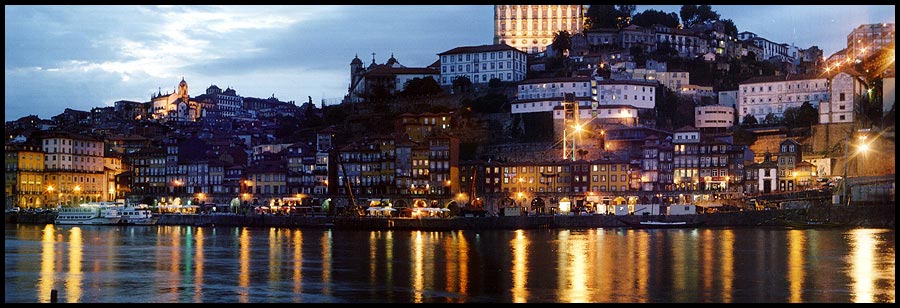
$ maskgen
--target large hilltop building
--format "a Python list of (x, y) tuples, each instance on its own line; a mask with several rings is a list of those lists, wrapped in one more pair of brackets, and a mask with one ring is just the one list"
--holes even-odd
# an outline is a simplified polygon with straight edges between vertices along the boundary
[(188, 121), (192, 122), (201, 117), (202, 108), (200, 103), (190, 99), (188, 92), (188, 85), (183, 77), (176, 90), (172, 93), (161, 94), (161, 91), (151, 97), (151, 117), (162, 122), (173, 121)]
[(566, 31), (571, 34), (581, 33), (584, 25), (584, 5), (495, 5), (494, 12), (494, 44), (507, 44), (523, 52), (530, 53), (544, 52), (551, 43), (555, 34), (560, 31)]

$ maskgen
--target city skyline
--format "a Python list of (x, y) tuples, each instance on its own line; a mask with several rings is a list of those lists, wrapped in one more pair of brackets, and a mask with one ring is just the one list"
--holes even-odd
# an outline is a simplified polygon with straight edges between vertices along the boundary
[[(266, 98), (273, 95), (283, 101), (305, 102), (310, 96), (317, 105), (322, 99), (341, 99), (348, 89), (350, 61), (357, 55), (368, 65), (374, 56), (377, 63), (384, 63), (392, 54), (401, 64), (411, 67), (424, 67), (437, 60), (437, 53), (461, 46), (492, 44), (493, 5), (461, 6), (342, 6), (6, 6), (6, 121), (30, 115), (48, 118), (63, 112), (65, 108), (88, 111), (92, 108), (110, 106), (117, 100), (149, 101), (152, 92), (172, 92), (182, 77), (190, 84), (190, 96), (202, 94), (208, 86), (231, 87), (241, 96)], [(749, 31), (774, 42), (792, 44), (802, 48), (818, 46), (827, 57), (845, 46), (847, 34), (860, 24), (894, 22), (893, 5), (829, 6), (754, 6), (712, 5), (723, 19), (732, 19), (740, 32)], [(639, 6), (634, 13), (650, 9), (677, 13), (681, 5)]]

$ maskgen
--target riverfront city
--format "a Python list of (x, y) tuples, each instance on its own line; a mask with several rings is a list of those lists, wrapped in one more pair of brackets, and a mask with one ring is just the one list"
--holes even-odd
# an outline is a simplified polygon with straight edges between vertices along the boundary
[[(894, 302), (894, 16), (867, 16), (858, 12), (892, 11), (895, 6), (495, 5), (487, 6), (224, 6), (107, 7), (6, 6), (7, 34), (5, 153), (7, 302), (431, 302)], [(760, 296), (733, 294), (733, 284), (711, 286), (713, 297), (646, 292), (625, 295), (601, 288), (613, 275), (572, 278), (565, 273), (604, 270), (592, 254), (637, 261), (624, 267), (642, 273), (656, 265), (675, 276), (651, 279), (651, 287), (704, 293), (685, 286), (701, 279), (723, 281), (765, 270), (765, 265), (733, 271), (733, 260), (760, 257), (734, 247), (785, 242), (787, 252), (773, 261), (795, 269), (798, 254), (815, 254), (820, 244), (837, 250), (819, 251), (847, 264), (806, 263), (806, 272), (787, 270), (788, 291)], [(172, 252), (174, 259), (154, 257), (156, 275), (194, 275), (180, 267), (196, 263), (194, 282), (167, 281), (156, 291), (132, 298), (93, 291), (81, 285), (81, 263), (131, 256), (128, 262), (145, 262), (136, 244)], [(408, 292), (371, 287), (388, 295), (337, 295), (362, 282), (325, 275), (343, 264), (362, 264), (383, 258), (409, 276)], [(635, 242), (658, 258), (685, 253), (652, 243), (715, 245), (715, 262), (692, 254), (683, 265), (658, 265), (638, 251), (608, 252), (605, 245)], [(206, 266), (206, 272), (240, 263), (238, 286), (206, 278), (212, 289), (203, 290), (203, 252), (233, 249), (235, 254)], [(488, 272), (473, 273), (474, 268), (502, 271), (512, 285), (506, 291), (468, 290), (464, 281), (488, 279)], [(817, 34), (817, 20), (832, 10), (858, 13), (835, 33)], [(276, 292), (253, 289), (249, 267), (257, 254), (268, 255), (267, 282)], [(362, 10), (380, 18), (372, 23), (397, 23), (393, 33), (368, 34), (365, 22), (344, 21)], [(422, 281), (423, 268), (446, 264), (447, 272), (445, 288), (435, 291)], [(846, 277), (815, 285), (811, 268), (850, 267)], [(526, 273), (566, 276), (546, 294), (525, 286), (540, 284)], [(534, 251), (566, 247), (548, 258), (568, 261), (539, 270)], [(794, 19), (781, 28), (746, 21), (754, 13)], [(688, 281), (677, 273), (692, 264), (722, 267)], [(373, 261), (366, 274), (386, 284), (396, 272)], [(302, 291), (304, 266), (321, 263), (313, 283), (316, 291)], [(816, 289), (847, 288), (848, 297), (806, 293), (796, 283)], [(440, 255), (422, 263), (422, 231)], [(123, 25), (118, 33), (92, 20), (111, 14)], [(436, 19), (425, 28), (391, 19), (400, 16)], [(318, 15), (340, 17), (340, 25), (322, 26)], [(165, 33), (137, 33), (136, 25), (154, 25)], [(486, 249), (499, 250), (498, 260), (475, 258)], [(280, 265), (294, 268), (293, 279), (279, 276)], [(395, 260), (391, 244), (412, 250)], [(575, 293), (568, 278), (590, 287)], [(139, 14), (160, 17), (155, 20), (121, 18)], [(42, 254), (40, 264), (25, 257), (28, 252)], [(125, 55), (103, 59), (106, 48)], [(339, 246), (337, 238), (366, 242)], [(284, 58), (321, 58), (318, 64)], [(734, 233), (755, 237), (743, 245)], [(859, 270), (856, 261), (874, 266)], [(116, 258), (94, 250), (115, 251)], [(338, 247), (354, 257), (333, 253)], [(64, 281), (66, 294), (56, 296)]]

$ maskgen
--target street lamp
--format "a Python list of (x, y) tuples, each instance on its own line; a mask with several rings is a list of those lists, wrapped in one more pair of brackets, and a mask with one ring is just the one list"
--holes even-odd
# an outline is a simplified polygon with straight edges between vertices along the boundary
[(76, 198), (77, 202), (80, 202), (80, 198), (79, 193), (80, 195), (81, 187), (78, 185), (76, 185), (73, 189), (76, 195)]
[[(842, 191), (842, 195), (844, 199), (841, 204), (845, 203), (849, 206), (849, 199), (847, 195), (847, 177), (849, 161), (854, 156), (860, 154), (864, 155), (868, 152), (870, 143), (866, 142), (868, 136), (864, 134), (858, 137), (859, 143), (856, 147), (857, 147), (857, 151), (851, 155), (848, 149), (850, 142), (845, 142), (844, 145), (845, 146), (844, 153), (845, 158), (844, 161), (844, 168), (843, 177), (841, 181)], [(857, 173), (859, 173), (859, 168), (857, 168)]]
[(47, 190), (48, 193), (47, 200), (48, 205), (50, 202), (50, 200), (49, 200), (53, 194), (54, 188), (52, 185), (48, 185)]

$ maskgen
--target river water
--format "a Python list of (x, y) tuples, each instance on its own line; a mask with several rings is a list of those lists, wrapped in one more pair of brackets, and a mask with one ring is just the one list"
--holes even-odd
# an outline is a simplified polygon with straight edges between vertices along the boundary
[(555, 303), (559, 302), (644, 303), (695, 302), (728, 303), (818, 303), (895, 302), (895, 233), (893, 229), (842, 229), (792, 230), (765, 228), (635, 230), (620, 228), (573, 230), (413, 231), (355, 231), (343, 230), (175, 226), (73, 226), (5, 224), (5, 303), (51, 302), (51, 290), (57, 290), (58, 302), (113, 303), (238, 302), (367, 303)]

